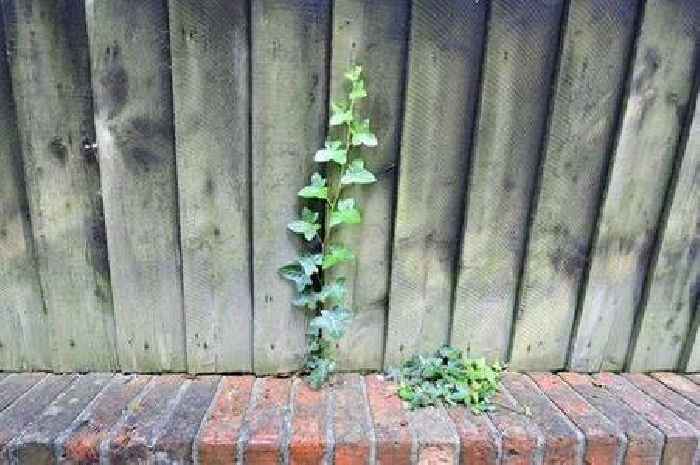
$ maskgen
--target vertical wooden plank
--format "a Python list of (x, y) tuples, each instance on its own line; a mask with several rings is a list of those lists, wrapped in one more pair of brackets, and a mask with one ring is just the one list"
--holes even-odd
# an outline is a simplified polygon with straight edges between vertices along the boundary
[[(378, 182), (370, 187), (348, 188), (349, 195), (357, 199), (362, 210), (363, 224), (334, 231), (333, 238), (352, 247), (357, 259), (329, 271), (345, 277), (348, 291), (347, 304), (357, 313), (338, 349), (338, 366), (342, 369), (381, 369), (390, 271), (393, 207), (398, 158), (406, 52), (409, 28), (410, 1), (404, 0), (392, 0), (381, 2), (366, 0), (335, 0), (333, 14), (331, 100), (340, 100), (344, 94), (344, 73), (354, 64), (362, 65), (369, 98), (361, 103), (359, 109), (370, 117), (371, 125), (379, 140), (379, 146), (365, 151), (367, 166), (377, 177)], [(333, 277), (327, 274), (327, 280)]]
[(247, 1), (207, 0), (194, 2), (187, 0), (169, 0), (177, 165), (183, 269), (184, 306), (186, 322), (188, 371), (193, 372), (251, 371), (252, 304), (250, 271), (249, 196), (250, 181), (249, 176), (249, 18)]
[(121, 368), (126, 371), (180, 371), (185, 369), (185, 343), (178, 234), (178, 218), (167, 6), (165, 0), (130, 0), (115, 2), (107, 0), (88, 0), (86, 4), (89, 26), (96, 129), (104, 196), (105, 214), (117, 329), (117, 344)]
[(413, 2), (404, 123), (403, 127), (389, 306), (385, 366), (395, 365), (416, 352), (429, 351), (448, 342), (455, 263), (458, 247), (466, 183), (467, 164), (476, 104), (486, 15), (486, 2), (447, 1), (438, 3), (423, 0)]
[(700, 372), (700, 311), (698, 311), (698, 303), (696, 299), (695, 310), (695, 317), (687, 337), (686, 342), (685, 351), (683, 359), (683, 368), (685, 372), (692, 373)]
[(77, 0), (3, 0), (8, 28), (12, 74), (33, 230), (39, 258), (39, 269), (50, 329), (49, 339), (55, 372), (116, 369), (114, 319), (98, 166), (92, 152), (83, 148), (94, 141), (93, 111), (91, 98), (89, 54), (83, 3)]
[(481, 105), (469, 183), (462, 251), (455, 295), (452, 344), (474, 354), (504, 361), (507, 354), (516, 297), (518, 276), (521, 266), (530, 198), (536, 175), (548, 108), (550, 89), (558, 48), (563, 1), (504, 0), (492, 3), (481, 98)]
[(624, 89), (626, 67), (633, 39), (639, 1), (625, 2), (610, 2), (606, 0), (573, 0), (569, 6), (555, 92), (538, 189), (534, 203), (517, 313), (511, 363), (520, 369), (559, 369), (564, 367), (573, 323), (580, 280), (584, 270), (599, 199), (604, 171), (617, 118), (617, 109)]
[(286, 229), (286, 225), (298, 217), (301, 209), (296, 194), (307, 182), (314, 169), (313, 154), (323, 143), (325, 135), (327, 84), (327, 59), (330, 35), (330, 0), (253, 0), (251, 7), (252, 114), (253, 232), (254, 326), (254, 368), (257, 373), (287, 372), (299, 368), (305, 354), (305, 319), (303, 311), (292, 306), (293, 288), (278, 277), (278, 268), (296, 258), (301, 243), (298, 237)]
[(686, 115), (692, 83), (694, 58), (697, 51), (700, 23), (700, 11), (695, 0), (649, 0), (646, 4), (634, 60), (629, 91), (599, 219), (598, 232), (591, 253), (591, 263), (570, 362), (571, 369), (580, 371), (617, 370), (623, 368), (632, 330), (634, 315), (642, 294), (642, 289), (665, 193), (672, 170), (680, 129)]
[(41, 293), (39, 278), (34, 257), (34, 247), (25, 190), (21, 154), (16, 125), (16, 118), (6, 53), (3, 15), (0, 9), (0, 168), (0, 244), (0, 328), (0, 370), (50, 369), (51, 365), (47, 336), (47, 319)]
[(647, 298), (639, 318), (639, 326), (631, 347), (629, 366), (630, 371), (670, 370), (684, 368), (680, 364), (684, 343), (693, 344), (687, 339), (698, 300), (697, 287), (700, 282), (700, 256), (697, 251), (700, 241), (700, 112), (696, 96), (695, 109), (679, 168), (674, 193), (669, 198), (670, 203), (655, 262), (650, 269), (652, 274), (648, 279)]

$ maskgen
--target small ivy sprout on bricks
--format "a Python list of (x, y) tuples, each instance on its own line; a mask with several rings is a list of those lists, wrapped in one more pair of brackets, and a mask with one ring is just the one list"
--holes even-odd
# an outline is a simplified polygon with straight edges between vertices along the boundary
[(361, 156), (364, 148), (377, 146), (377, 138), (370, 128), (370, 120), (356, 113), (356, 103), (368, 97), (360, 66), (355, 66), (345, 74), (347, 86), (345, 99), (331, 103), (330, 129), (324, 147), (315, 152), (314, 161), (325, 166), (325, 178), (319, 171), (312, 175), (307, 185), (297, 193), (306, 203), (301, 212), (300, 218), (288, 224), (286, 228), (302, 237), (304, 241), (303, 250), (296, 260), (283, 266), (279, 270), (281, 276), (294, 284), (297, 294), (292, 304), (308, 314), (309, 318), (305, 367), (310, 385), (315, 388), (320, 388), (335, 370), (335, 346), (344, 335), (353, 317), (353, 311), (345, 306), (346, 287), (344, 277), (336, 277), (331, 282), (324, 272), (342, 263), (356, 259), (350, 248), (334, 239), (334, 233), (338, 228), (361, 223), (362, 217), (358, 202), (343, 190), (348, 186), (376, 183), (376, 177), (365, 166), (365, 161)]
[(441, 404), (450, 405), (468, 405), (476, 414), (492, 409), (491, 400), (498, 390), (503, 367), (499, 363), (487, 364), (485, 359), (464, 359), (462, 351), (445, 345), (432, 356), (416, 355), (404, 363), (401, 369), (392, 374), (400, 381), (398, 393), (399, 397), (410, 404), (411, 409)]

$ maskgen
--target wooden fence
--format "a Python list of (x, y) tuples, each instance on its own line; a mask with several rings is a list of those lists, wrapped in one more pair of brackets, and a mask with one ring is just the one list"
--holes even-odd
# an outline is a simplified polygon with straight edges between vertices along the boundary
[(295, 195), (314, 168), (312, 155), (324, 142), (328, 102), (341, 92), (342, 75), (352, 62), (364, 64), (370, 97), (368, 107), (381, 144), (367, 157), (380, 182), (359, 194), (365, 223), (344, 234), (357, 244), (357, 262), (345, 269), (356, 319), (338, 349), (341, 369), (380, 369), (448, 342), (477, 354), (506, 360), (519, 369), (700, 370), (700, 247), (700, 114), (697, 97), (700, 9), (696, 0), (278, 0), (1, 0), (0, 71), (0, 369), (230, 372), (287, 372), (299, 368), (305, 351), (304, 313), (290, 306), (292, 288), (277, 276), (277, 267), (294, 257), (299, 241), (284, 226), (299, 213)]

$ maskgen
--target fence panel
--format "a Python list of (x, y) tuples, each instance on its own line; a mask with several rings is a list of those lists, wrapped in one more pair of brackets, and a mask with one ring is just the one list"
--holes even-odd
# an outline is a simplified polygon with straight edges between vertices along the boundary
[(505, 360), (517, 369), (567, 369), (700, 370), (700, 314), (697, 310), (698, 172), (697, 95), (700, 13), (695, 0), (523, 0), (434, 2), (426, 0), (0, 0), (0, 185), (0, 370), (48, 369), (62, 372), (90, 370), (287, 373), (301, 368), (306, 350), (306, 314), (292, 305), (293, 289), (277, 272), (308, 245), (285, 227), (301, 213), (297, 193), (319, 167), (312, 160), (326, 136), (329, 101), (342, 95), (343, 73), (353, 64), (362, 64), (370, 97), (362, 103), (380, 143), (363, 154), (379, 182), (353, 191), (363, 211), (363, 224), (341, 229), (333, 239), (355, 249), (356, 261), (325, 273), (324, 279), (346, 276), (350, 306), (358, 315), (337, 349), (340, 370), (379, 370), (448, 342), (476, 356)]
[(480, 71), (486, 4), (456, 1), (443, 2), (413, 1), (405, 113), (399, 169), (399, 173), (385, 363), (394, 365), (416, 352), (433, 350), (448, 341), (453, 287), (465, 192), (467, 167)]
[(358, 103), (359, 111), (369, 115), (372, 128), (378, 138), (378, 146), (363, 151), (368, 169), (376, 175), (378, 182), (369, 187), (346, 187), (349, 195), (357, 199), (362, 211), (362, 224), (340, 229), (333, 235), (337, 241), (351, 246), (355, 253), (356, 261), (339, 265), (326, 275), (332, 279), (334, 275), (345, 276), (348, 292), (347, 303), (357, 314), (338, 347), (339, 367), (346, 369), (380, 369), (382, 365), (384, 334), (389, 287), (393, 212), (398, 168), (398, 156), (402, 118), (406, 52), (409, 30), (410, 1), (404, 0), (393, 0), (382, 2), (367, 0), (335, 0), (333, 15), (331, 99), (342, 98), (345, 72), (355, 63), (362, 65), (370, 99)]
[(695, 342), (689, 330), (698, 302), (697, 286), (700, 281), (700, 262), (698, 228), (700, 223), (700, 112), (696, 95), (695, 110), (674, 188), (667, 205), (668, 211), (654, 264), (650, 267), (647, 288), (647, 298), (639, 318), (639, 326), (632, 340), (629, 370), (669, 370), (686, 368), (682, 359), (684, 346), (687, 345), (688, 371), (700, 371), (700, 348), (693, 348)]
[(330, 27), (330, 0), (252, 0), (252, 127), (254, 291), (254, 368), (257, 373), (286, 372), (300, 368), (304, 357), (306, 324), (303, 310), (292, 306), (293, 290), (289, 283), (280, 279), (277, 271), (279, 267), (295, 259), (301, 250), (301, 238), (286, 229), (286, 225), (300, 216), (301, 206), (296, 194), (308, 181), (315, 168), (313, 156), (325, 141)]
[(127, 371), (182, 371), (186, 368), (184, 323), (178, 224), (177, 194), (167, 5), (165, 0), (88, 0), (86, 4), (89, 26), (97, 140), (102, 182), (109, 254), (116, 319), (118, 352), (121, 368)]
[(85, 14), (82, 3), (73, 1), (33, 0), (4, 0), (11, 68), (33, 231), (38, 253), (39, 269), (49, 326), (49, 337), (54, 370), (116, 370), (114, 315), (98, 166), (93, 152), (87, 148), (95, 139)]
[(694, 60), (697, 52), (699, 11), (695, 0), (675, 1), (649, 0), (646, 4), (636, 49), (629, 92), (608, 180), (608, 185), (599, 219), (598, 232), (591, 255), (591, 263), (570, 365), (575, 370), (620, 370), (624, 366), (636, 311), (640, 303), (646, 273), (657, 232), (657, 226), (673, 165), (681, 129), (688, 107), (693, 78)]
[(29, 212), (24, 187), (23, 167), (16, 125), (16, 119), (6, 52), (2, 10), (0, 10), (0, 168), (0, 246), (0, 370), (51, 369), (47, 317), (43, 303), (38, 273), (36, 267)]
[[(563, 1), (537, 2), (537, 8), (528, 0), (508, 0), (491, 3), (491, 8), (479, 118), (469, 183), (461, 261), (456, 292), (452, 341), (473, 353), (502, 360), (506, 358), (512, 327), (513, 311), (516, 301), (518, 276), (523, 253), (528, 212), (545, 126), (552, 78), (557, 56)], [(518, 346), (514, 356), (519, 357), (521, 352)]]
[(564, 368), (575, 314), (580, 280), (584, 271), (604, 177), (604, 172), (614, 134), (634, 32), (639, 2), (624, 2), (612, 3), (606, 0), (573, 0), (569, 6), (554, 98), (538, 187), (531, 207), (532, 215), (520, 292), (513, 361), (516, 366), (531, 369)]
[(252, 370), (252, 302), (250, 214), (250, 159), (249, 18), (248, 3), (244, 0), (204, 0), (197, 2), (186, 0), (170, 0), (169, 6), (175, 124), (181, 243), (183, 266), (183, 290), (186, 325), (188, 370), (192, 372), (217, 372), (248, 371)]

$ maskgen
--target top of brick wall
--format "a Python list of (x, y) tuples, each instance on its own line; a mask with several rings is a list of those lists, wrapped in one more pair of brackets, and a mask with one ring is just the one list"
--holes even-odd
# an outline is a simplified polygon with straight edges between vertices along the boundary
[(302, 380), (243, 376), (159, 376), (92, 374), (84, 375), (0, 374), (0, 464), (225, 464), (364, 464), (573, 465), (692, 465), (700, 463), (700, 378), (663, 373), (647, 375), (507, 373), (492, 412), (478, 416), (463, 408), (429, 408), (410, 412), (394, 394), (395, 386), (380, 376), (337, 375), (332, 385), (320, 391), (311, 390)]

